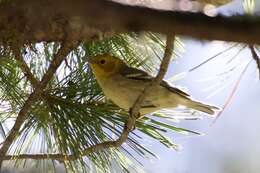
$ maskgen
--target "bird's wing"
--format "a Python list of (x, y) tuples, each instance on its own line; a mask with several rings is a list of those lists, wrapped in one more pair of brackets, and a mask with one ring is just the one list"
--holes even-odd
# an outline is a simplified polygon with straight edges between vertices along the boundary
[[(120, 74), (124, 77), (128, 78), (128, 79), (144, 81), (145, 82), (150, 82), (153, 78), (153, 77), (144, 71), (134, 68), (127, 66), (125, 66), (120, 72)], [(153, 101), (145, 100), (142, 104), (141, 108), (152, 108), (157, 107), (151, 102)]]
[[(141, 80), (146, 82), (150, 82), (154, 77), (150, 75), (144, 71), (134, 68), (127, 66), (125, 66), (120, 72), (121, 75), (127, 78), (135, 80)], [(176, 87), (174, 87), (169, 84), (165, 81), (164, 80), (159, 84), (162, 86), (166, 88), (170, 91), (180, 95), (181, 96), (185, 97), (189, 97), (191, 96), (187, 93)]]
[(184, 98), (190, 97), (190, 95), (184, 91), (176, 87), (174, 87), (169, 84), (165, 81), (162, 81), (160, 85), (166, 88), (172, 92), (179, 94), (181, 96), (186, 97)]
[(144, 71), (134, 68), (127, 66), (123, 66), (125, 67), (121, 69), (120, 74), (125, 77), (129, 79), (138, 80), (142, 80), (146, 82), (148, 82), (152, 80), (153, 78), (153, 77)]

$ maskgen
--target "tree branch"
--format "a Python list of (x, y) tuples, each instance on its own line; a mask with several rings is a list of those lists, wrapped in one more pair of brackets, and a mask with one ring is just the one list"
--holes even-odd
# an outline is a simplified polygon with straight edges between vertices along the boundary
[[(153, 88), (160, 84), (167, 70), (170, 61), (172, 56), (174, 40), (174, 35), (172, 34), (168, 34), (166, 42), (166, 46), (164, 56), (162, 62), (160, 66), (160, 69), (157, 75), (151, 83), (145, 87), (143, 91), (137, 99), (132, 108), (129, 112), (129, 117), (122, 132), (120, 137), (117, 140), (113, 141), (108, 141), (98, 144), (92, 146), (88, 148), (82, 152), (82, 156), (87, 155), (90, 153), (109, 148), (114, 147), (118, 147), (122, 145), (127, 139), (129, 134), (135, 125), (136, 120), (139, 116), (139, 111), (140, 107), (146, 96)], [(3, 161), (4, 160), (19, 159), (33, 159), (38, 160), (43, 159), (64, 160), (74, 160), (81, 156), (72, 155), (56, 154), (22, 154), (20, 155), (10, 155), (2, 156)]]
[(35, 87), (36, 89), (37, 84), (41, 81), (37, 81), (39, 80), (32, 74), (30, 69), (24, 60), (22, 56), (20, 46), (19, 48), (16, 44), (16, 46), (14, 46), (12, 50), (13, 50), (15, 59), (20, 63), (20, 67), (22, 71), (26, 77), (31, 83), (34, 89)]
[(51, 62), (49, 67), (42, 79), (36, 86), (33, 92), (31, 93), (18, 114), (15, 123), (9, 133), (9, 134), (5, 140), (0, 150), (0, 167), (1, 169), (2, 162), (8, 150), (13, 142), (16, 138), (18, 133), (19, 133), (19, 130), (26, 119), (30, 108), (40, 97), (40, 96), (44, 91), (44, 89), (48, 83), (51, 79), (53, 75), (56, 71), (59, 66), (67, 55), (75, 46), (75, 44), (70, 42), (64, 41), (61, 46), (61, 47)]
[(45, 2), (47, 0), (24, 0), (22, 1), (12, 1), (0, 4), (0, 43), (11, 42), (18, 39), (28, 43), (32, 43), (44, 41), (60, 41), (64, 36), (64, 30), (73, 37), (69, 39), (76, 41), (91, 41), (110, 36), (116, 33), (122, 33), (136, 31), (148, 31), (167, 34), (169, 32), (198, 39), (231, 41), (236, 42), (242, 42), (250, 44), (260, 44), (260, 16), (222, 16), (210, 17), (200, 13), (195, 13), (171, 11), (165, 11), (134, 6), (125, 5), (106, 0), (93, 0), (89, 1), (83, 0), (58, 0)]
[(249, 45), (249, 48), (251, 52), (252, 56), (253, 60), (254, 59), (257, 66), (257, 67), (259, 74), (259, 79), (260, 77), (260, 59), (256, 52), (255, 47), (254, 49), (254, 45)]

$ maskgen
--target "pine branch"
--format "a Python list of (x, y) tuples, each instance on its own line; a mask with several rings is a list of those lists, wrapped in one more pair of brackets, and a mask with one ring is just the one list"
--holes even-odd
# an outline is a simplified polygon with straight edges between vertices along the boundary
[(20, 63), (21, 64), (19, 64), (22, 71), (26, 77), (31, 83), (34, 89), (35, 87), (36, 89), (37, 84), (41, 81), (37, 81), (39, 80), (32, 74), (30, 69), (24, 60), (24, 58), (22, 56), (21, 52), (20, 47), (16, 45), (16, 46), (13, 47), (13, 51), (15, 59)]
[(252, 56), (252, 57), (256, 63), (259, 74), (259, 79), (260, 77), (260, 59), (256, 52), (255, 47), (254, 49), (254, 45), (249, 45), (249, 48), (251, 52)]
[(215, 118), (213, 122), (213, 124), (214, 124), (226, 109), (227, 107), (231, 102), (236, 92), (237, 92), (238, 88), (243, 76), (244, 76), (249, 66), (252, 61), (251, 59), (246, 65), (236, 81), (233, 88), (232, 88), (231, 92), (224, 103), (226, 103), (222, 106), (222, 110), (219, 112), (218, 113)]
[(11, 145), (16, 138), (22, 125), (26, 119), (27, 118), (27, 114), (30, 108), (40, 97), (49, 81), (50, 81), (53, 75), (56, 71), (57, 69), (64, 59), (68, 54), (75, 46), (75, 44), (67, 41), (64, 41), (59, 50), (52, 60), (48, 69), (44, 75), (42, 79), (36, 86), (33, 92), (31, 93), (18, 114), (15, 123), (9, 133), (9, 134), (5, 140), (0, 150), (0, 169), (2, 164), (3, 159)]
[[(88, 155), (90, 153), (94, 152), (113, 147), (118, 147), (122, 145), (127, 139), (129, 134), (135, 125), (136, 119), (139, 118), (139, 111), (140, 107), (146, 96), (153, 88), (160, 84), (167, 70), (170, 61), (172, 56), (174, 41), (174, 35), (170, 33), (167, 37), (166, 46), (164, 56), (161, 65), (160, 64), (160, 69), (156, 77), (149, 85), (147, 85), (143, 91), (137, 99), (133, 106), (129, 112), (129, 117), (122, 132), (120, 137), (117, 140), (113, 141), (108, 141), (98, 144), (92, 146), (84, 150), (81, 155), (82, 156)], [(79, 156), (74, 155), (54, 154), (23, 154), (21, 155), (10, 155), (2, 156), (3, 161), (4, 160), (19, 159), (33, 159), (38, 160), (43, 159), (62, 160), (60, 161), (69, 160), (76, 160)]]
[(63, 161), (68, 160), (76, 160), (77, 158), (75, 156), (71, 155), (67, 156), (69, 155), (59, 154), (22, 154), (18, 155), (9, 155), (3, 156), (2, 160), (10, 160), (25, 159), (29, 159), (40, 160), (47, 159)]

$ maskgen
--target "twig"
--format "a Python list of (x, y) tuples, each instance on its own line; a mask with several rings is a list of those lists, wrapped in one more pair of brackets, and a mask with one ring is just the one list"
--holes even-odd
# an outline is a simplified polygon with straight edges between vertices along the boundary
[(16, 46), (14, 46), (13, 49), (15, 59), (20, 63), (21, 64), (19, 64), (22, 71), (26, 77), (31, 83), (33, 87), (34, 89), (40, 81), (32, 74), (30, 69), (24, 60), (22, 56), (20, 51), (20, 47)]
[(67, 55), (75, 46), (75, 44), (65, 41), (61, 46), (61, 47), (51, 62), (49, 67), (42, 79), (36, 86), (33, 92), (31, 93), (21, 109), (12, 128), (4, 142), (1, 149), (0, 150), (0, 169), (2, 164), (3, 159), (11, 145), (16, 138), (22, 125), (26, 119), (27, 118), (27, 114), (31, 106), (40, 98), (39, 96), (43, 93), (44, 89), (48, 83), (51, 79), (53, 75), (56, 71), (59, 66)]
[(195, 70), (209, 62), (217, 57), (222, 54), (230, 50), (240, 44), (238, 43), (236, 43), (226, 49), (216, 54), (205, 60), (199, 64), (192, 68), (187, 71), (190, 72), (191, 72)]
[[(114, 147), (118, 147), (122, 145), (127, 139), (129, 134), (133, 128), (135, 124), (136, 120), (139, 116), (139, 111), (140, 107), (146, 96), (153, 88), (161, 82), (167, 70), (169, 63), (171, 59), (173, 50), (174, 34), (168, 34), (167, 37), (166, 46), (163, 59), (161, 65), (160, 64), (160, 69), (156, 77), (149, 85), (147, 85), (143, 91), (139, 96), (135, 102), (131, 110), (129, 111), (130, 115), (120, 136), (117, 140), (113, 141), (108, 141), (91, 146), (84, 150), (81, 155), (82, 156), (87, 155), (90, 153), (109, 148)], [(11, 155), (3, 156), (2, 160), (21, 159), (33, 159), (38, 160), (42, 159), (65, 160), (74, 160), (81, 156), (74, 155), (54, 154), (23, 154), (21, 155)]]
[(73, 158), (72, 154), (71, 156), (69, 156), (62, 154), (20, 154), (18, 155), (9, 155), (3, 156), (2, 160), (9, 160), (26, 159), (31, 159), (38, 160), (47, 159), (63, 161), (68, 160), (75, 160), (76, 158), (77, 157)]
[(252, 57), (255, 61), (258, 69), (259, 75), (259, 79), (260, 77), (260, 59), (256, 52), (255, 47), (254, 49), (254, 45), (249, 45), (249, 49), (251, 50)]
[(243, 70), (239, 76), (237, 80), (234, 85), (234, 86), (231, 91), (231, 92), (227, 98), (223, 107), (221, 111), (219, 112), (218, 113), (212, 123), (212, 124), (216, 123), (216, 122), (218, 119), (222, 114), (227, 107), (231, 102), (235, 94), (238, 89), (238, 88), (243, 76), (244, 76), (249, 66), (252, 61), (252, 60), (248, 62)]

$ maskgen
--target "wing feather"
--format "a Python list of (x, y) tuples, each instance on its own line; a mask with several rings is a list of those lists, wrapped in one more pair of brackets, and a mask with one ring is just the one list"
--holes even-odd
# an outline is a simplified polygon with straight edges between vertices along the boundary
[[(152, 79), (154, 79), (154, 77), (150, 75), (146, 72), (139, 69), (133, 68), (128, 66), (124, 66), (120, 72), (120, 74), (129, 79), (136, 80), (141, 80), (145, 82), (151, 82)], [(162, 86), (166, 88), (170, 91), (176, 93), (185, 98), (190, 97), (190, 95), (182, 90), (176, 87), (171, 86), (169, 83), (163, 80), (160, 84)]]

